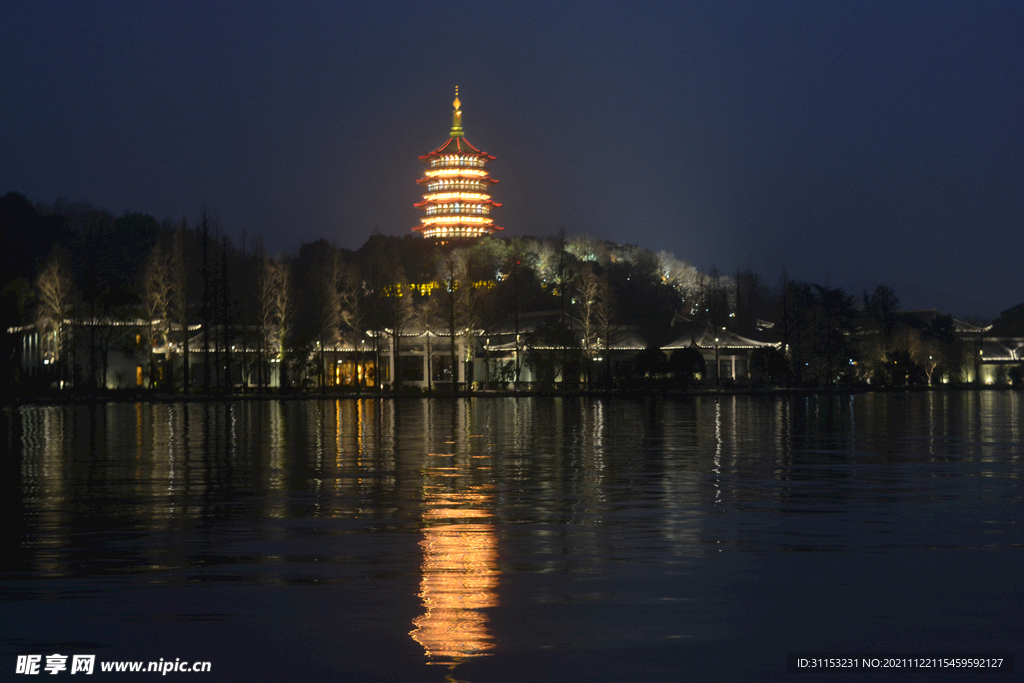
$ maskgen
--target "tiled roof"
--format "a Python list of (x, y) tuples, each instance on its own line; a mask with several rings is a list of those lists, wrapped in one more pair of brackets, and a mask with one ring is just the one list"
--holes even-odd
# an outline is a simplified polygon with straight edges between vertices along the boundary
[(706, 349), (718, 348), (749, 349), (764, 347), (778, 347), (777, 343), (763, 342), (747, 338), (732, 332), (724, 328), (717, 330), (709, 324), (692, 323), (683, 326), (677, 331), (673, 331), (674, 337), (673, 341), (661, 347), (662, 350), (672, 350), (686, 348), (693, 346)]
[(484, 152), (477, 148), (463, 137), (451, 137), (438, 148), (418, 158), (426, 160), (433, 156), (440, 156), (448, 154), (459, 154), (473, 156), (480, 156), (492, 160), (497, 159), (494, 156)]

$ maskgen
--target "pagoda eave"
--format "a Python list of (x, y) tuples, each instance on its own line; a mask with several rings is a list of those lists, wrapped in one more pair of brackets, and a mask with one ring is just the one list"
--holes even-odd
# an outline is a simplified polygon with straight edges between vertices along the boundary
[(415, 182), (422, 184), (434, 181), (452, 179), (471, 180), (475, 182), (496, 184), (500, 182), (499, 180), (488, 176), (483, 176), (479, 177), (475, 176), (459, 176), (441, 177), (434, 176), (430, 177), (425, 177), (417, 179)]
[(504, 230), (504, 227), (493, 225), (486, 225), (482, 226), (478, 225), (454, 224), (448, 225), (421, 225), (423, 224), (411, 228), (411, 230), (419, 232), (428, 230), (433, 231), (447, 230), (448, 231), (465, 231), (488, 232)]
[(434, 237), (446, 239), (455, 238), (470, 238), (479, 237), (483, 234), (491, 234), (505, 228), (500, 225), (488, 225), (484, 227), (478, 226), (445, 225), (441, 226), (435, 225), (418, 225), (413, 228), (413, 232), (419, 232), (426, 238), (434, 238)]
[(500, 207), (502, 204), (489, 199), (480, 201), (472, 200), (448, 199), (425, 199), (413, 205), (418, 208), (429, 205), (444, 204), (456, 202), (459, 202), (467, 206), (481, 206), (488, 205), (494, 207)]
[[(484, 157), (494, 161), (496, 157), (480, 150), (474, 146), (467, 139), (460, 137), (452, 137), (438, 148), (427, 154), (418, 157), (422, 160), (426, 160), (434, 156), (442, 156), (446, 154), (459, 154), (469, 156), (473, 156)], [(447, 149), (453, 144), (454, 142), (454, 149)]]

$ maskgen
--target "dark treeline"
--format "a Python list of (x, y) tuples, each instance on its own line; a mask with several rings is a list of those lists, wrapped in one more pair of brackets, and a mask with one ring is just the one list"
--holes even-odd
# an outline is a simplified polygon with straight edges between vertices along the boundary
[[(453, 339), (466, 334), (471, 348), (500, 326), (515, 328), (515, 364), (505, 366), (503, 380), (517, 383), (523, 362), (537, 368), (556, 367), (588, 382), (596, 359), (606, 355), (623, 325), (638, 330), (648, 346), (618, 378), (692, 376), (701, 370), (693, 354), (660, 352), (674, 323), (702, 324), (779, 346), (751, 354), (750, 376), (759, 383), (806, 386), (869, 384), (891, 386), (930, 385), (940, 379), (956, 383), (974, 379), (986, 328), (966, 326), (946, 315), (901, 314), (897, 295), (887, 286), (857, 296), (836, 288), (779, 277), (768, 281), (749, 270), (729, 275), (713, 270), (705, 274), (671, 254), (579, 236), (491, 238), (442, 246), (416, 236), (373, 236), (357, 251), (338, 248), (324, 240), (303, 245), (293, 256), (267, 254), (258, 238), (238, 245), (226, 237), (215, 214), (162, 223), (144, 214), (114, 215), (81, 202), (34, 206), (19, 193), (0, 197), (0, 228), (6, 237), (1, 259), (4, 386), (15, 391), (66, 386), (89, 390), (110, 387), (108, 368), (113, 353), (137, 358), (146, 376), (124, 378), (116, 384), (170, 392), (234, 387), (241, 372), (246, 386), (268, 387), (272, 366), (282, 387), (321, 387), (330, 382), (325, 351), (342, 347), (352, 350), (363, 387), (380, 385), (369, 369), (379, 367), (382, 345), (400, 345), (404, 330), (429, 329)], [(39, 332), (42, 369), (32, 380), (24, 367), (23, 331), (30, 326)], [(1023, 304), (1004, 313), (989, 333), (1024, 335)], [(537, 311), (556, 311), (555, 322), (529, 331), (521, 320)], [(461, 362), (452, 343), (445, 350), (449, 371)], [(402, 374), (396, 371), (392, 386), (401, 388)]]

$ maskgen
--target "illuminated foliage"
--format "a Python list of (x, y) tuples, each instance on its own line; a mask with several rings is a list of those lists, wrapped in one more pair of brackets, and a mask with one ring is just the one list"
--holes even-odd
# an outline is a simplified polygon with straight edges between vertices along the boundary
[(56, 363), (63, 359), (67, 340), (67, 321), (71, 312), (72, 282), (67, 268), (60, 257), (54, 255), (48, 262), (36, 281), (36, 288), (38, 301), (36, 315), (44, 363)]

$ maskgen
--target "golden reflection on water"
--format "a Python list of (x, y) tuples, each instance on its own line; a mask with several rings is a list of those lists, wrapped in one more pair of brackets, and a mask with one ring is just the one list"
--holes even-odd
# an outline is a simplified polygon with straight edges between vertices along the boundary
[(65, 411), (59, 407), (46, 406), (33, 410), (22, 410), (25, 421), (23, 444), (26, 454), (23, 466), (23, 478), (34, 482), (28, 492), (38, 503), (38, 528), (44, 530), (34, 544), (36, 553), (36, 570), (42, 575), (60, 575), (66, 570), (65, 549), (68, 544), (67, 534), (62, 531), (69, 526), (70, 518), (67, 507), (66, 466), (64, 450), (67, 446), (67, 423)]
[(488, 617), (484, 610), (498, 605), (496, 590), (500, 573), (497, 565), (498, 543), (495, 527), (490, 521), (492, 501), (491, 484), (468, 485), (470, 467), (429, 467), (424, 474), (423, 508), (424, 538), (420, 543), (424, 553), (419, 596), (426, 612), (412, 621), (415, 628), (410, 634), (423, 648), (433, 663), (454, 665), (466, 659), (490, 654), (495, 646), (487, 625)]

